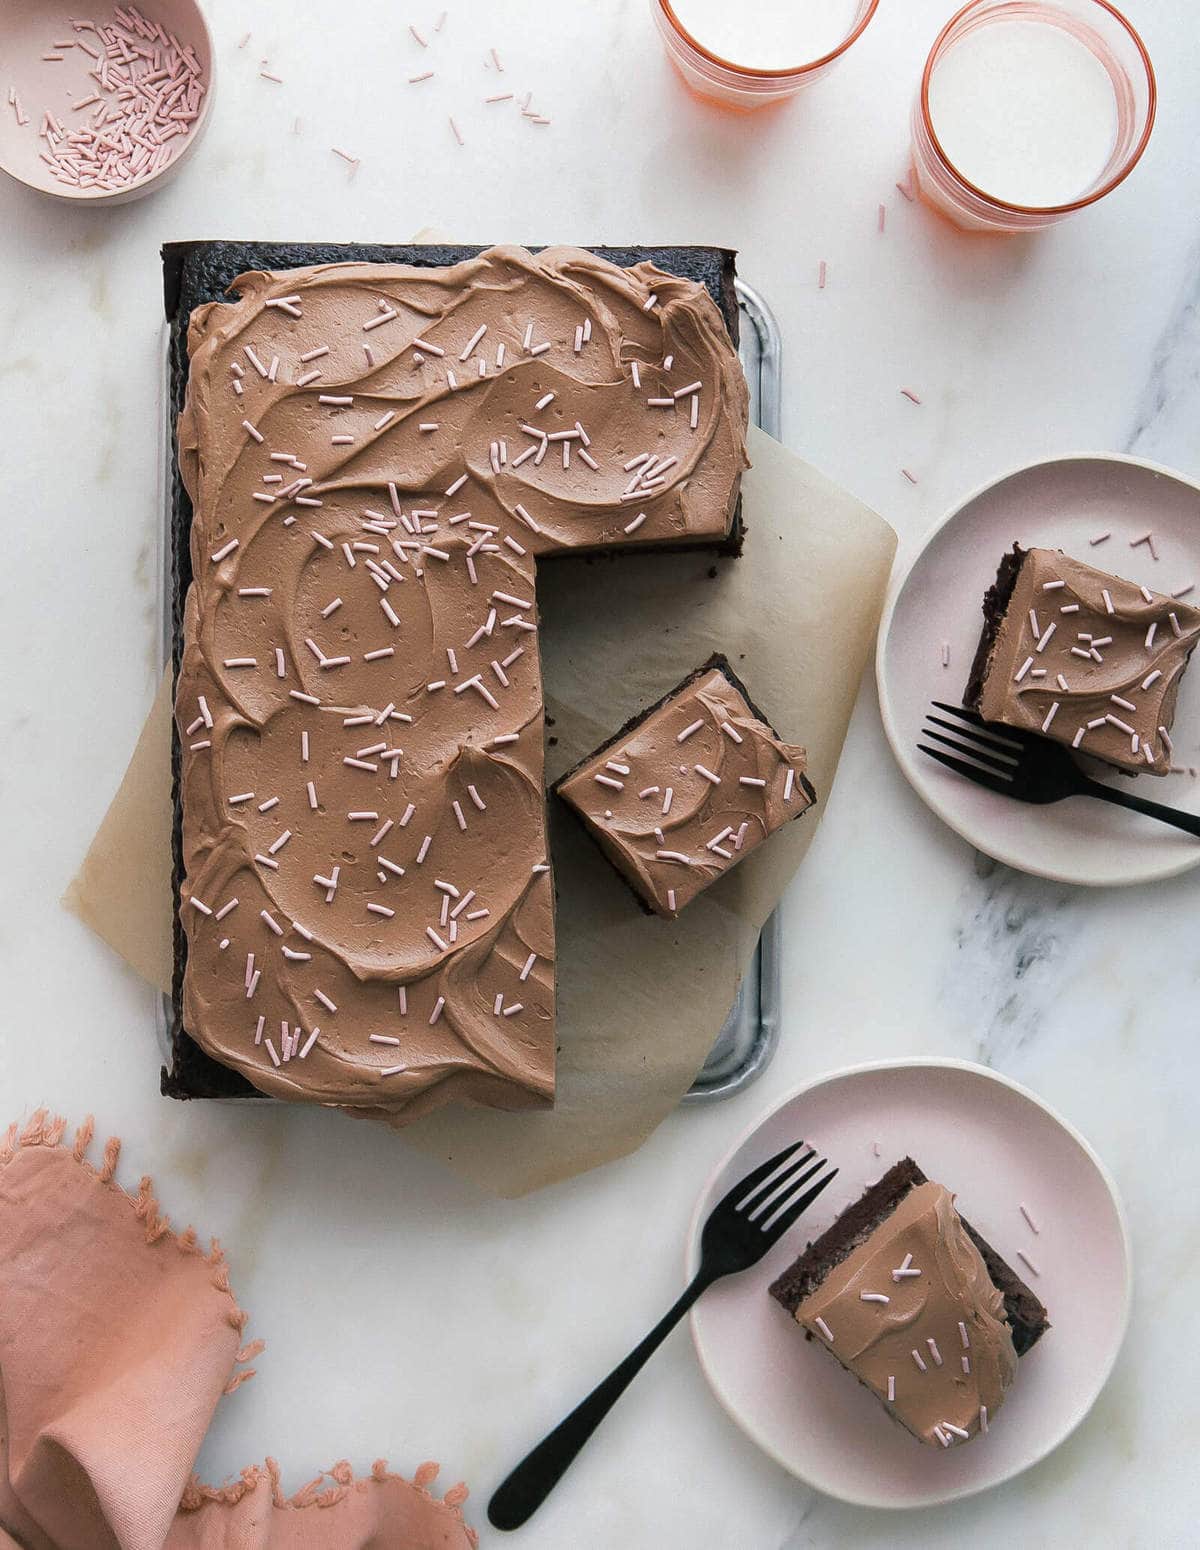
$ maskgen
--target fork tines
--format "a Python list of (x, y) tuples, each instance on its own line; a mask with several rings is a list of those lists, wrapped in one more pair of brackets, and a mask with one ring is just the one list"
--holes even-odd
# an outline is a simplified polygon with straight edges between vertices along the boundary
[[(785, 1192), (806, 1181), (824, 1165), (824, 1159), (812, 1160), (817, 1154), (811, 1146), (782, 1171), (778, 1171), (779, 1158), (774, 1160), (747, 1178), (739, 1188), (735, 1209), (749, 1220), (759, 1219)], [(796, 1147), (783, 1154), (785, 1160), (793, 1155)]]
[(986, 732), (989, 737), (996, 741), (1008, 744), (1019, 750), (1027, 745), (1029, 739), (1028, 734), (1019, 729), (987, 722), (976, 712), (961, 705), (954, 705), (933, 699), (932, 704), (935, 709), (941, 710), (976, 729)]
[[(957, 718), (956, 722), (948, 721), (930, 712), (926, 713), (926, 725), (922, 730), (922, 736), (964, 757), (957, 757), (922, 743), (918, 744), (919, 750), (943, 765), (992, 790), (1003, 792), (1010, 791), (1019, 762), (1027, 744), (1023, 734), (987, 724), (975, 712), (934, 700), (933, 707)], [(942, 728), (943, 733), (931, 729)]]
[[(734, 1185), (720, 1201), (717, 1208), (739, 1209), (761, 1185), (787, 1161), (806, 1146), (805, 1141), (797, 1141), (789, 1145), (760, 1165)], [(808, 1148), (807, 1156), (814, 1156), (814, 1149)]]
[[(781, 1236), (835, 1177), (838, 1169), (822, 1173), (828, 1166), (826, 1157), (817, 1157), (815, 1149), (800, 1141), (788, 1147), (761, 1165), (734, 1187), (720, 1204), (718, 1210), (729, 1207), (772, 1239)], [(807, 1191), (801, 1187), (816, 1179)]]
[[(836, 1177), (839, 1171), (836, 1167), (823, 1172), (827, 1167), (827, 1159), (821, 1158), (795, 1180), (791, 1189), (775, 1196), (756, 1223), (766, 1238), (772, 1242), (776, 1241), (786, 1233), (800, 1216)], [(820, 1175), (809, 1188), (796, 1195), (794, 1189), (819, 1173)]]

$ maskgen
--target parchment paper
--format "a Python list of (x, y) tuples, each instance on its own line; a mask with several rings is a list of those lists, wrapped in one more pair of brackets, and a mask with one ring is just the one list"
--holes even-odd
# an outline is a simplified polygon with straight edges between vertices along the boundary
[[(543, 561), (539, 576), (540, 636), (548, 714), (547, 778), (549, 783), (716, 650), (724, 652), (782, 738), (807, 746), (818, 805), (770, 839), (671, 922), (643, 914), (628, 888), (570, 817), (552, 803), (551, 838), (557, 888), (559, 1051), (557, 1099), (552, 1112), (524, 1114), (447, 1108), (404, 1128), (402, 1138), (498, 1196), (515, 1197), (634, 1151), (675, 1106), (703, 1063), (724, 1021), (762, 927), (807, 852), (830, 794), (848, 721), (873, 641), (896, 538), (880, 517), (753, 427), (742, 501), (747, 529), (744, 556), (731, 561), (700, 552)], [(144, 977), (163, 990), (171, 985), (169, 693), (160, 691), (125, 778), (65, 902)]]

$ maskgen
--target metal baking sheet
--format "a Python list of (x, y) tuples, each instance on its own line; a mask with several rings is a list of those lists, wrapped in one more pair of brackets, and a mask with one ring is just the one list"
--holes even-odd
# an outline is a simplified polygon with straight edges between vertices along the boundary
[[(682, 1101), (686, 1104), (716, 1101), (739, 1091), (763, 1071), (777, 1049), (780, 1025), (780, 912), (777, 908), (765, 925), (748, 970), (727, 1019), (704, 1066)], [(736, 283), (741, 321), (740, 353), (749, 388), (751, 419), (771, 436), (780, 436), (781, 340), (774, 316), (756, 291), (737, 278)], [(163, 377), (161, 399), (163, 417), (159, 473), (160, 503), (164, 516), (159, 528), (160, 650), (163, 667), (171, 662), (173, 645), (170, 600), (173, 594), (170, 545), (167, 540), (170, 518), (170, 466), (174, 432), (170, 417), (168, 334), (164, 324), (162, 343)], [(164, 1059), (170, 1064), (173, 1009), (169, 996), (156, 998), (156, 1031)]]
[[(700, 1073), (682, 1100), (684, 1104), (707, 1103), (727, 1097), (747, 1086), (766, 1068), (777, 1048), (780, 1031), (781, 976), (780, 972), (781, 920), (778, 906), (765, 924), (749, 968), (726, 1021)], [(739, 279), (735, 280), (741, 317), (740, 353), (749, 388), (751, 419), (771, 436), (780, 438), (781, 337), (773, 314), (756, 291)]]

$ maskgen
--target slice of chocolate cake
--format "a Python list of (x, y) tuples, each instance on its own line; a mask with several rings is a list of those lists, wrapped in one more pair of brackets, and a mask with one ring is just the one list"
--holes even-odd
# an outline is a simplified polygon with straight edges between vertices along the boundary
[(1167, 774), (1171, 761), (1171, 730), (1180, 680), (1200, 636), (1200, 609), (1091, 567), (1056, 550), (1015, 546), (1004, 557), (983, 602), (984, 626), (963, 701), (987, 720), (1038, 733), (1132, 773)]
[(715, 655), (653, 705), (632, 718), (615, 737), (561, 778), (554, 788), (649, 910), (671, 918), (784, 824), (802, 815), (817, 799), (807, 775), (805, 749), (782, 742), (723, 656)]
[(833, 1223), (769, 1288), (772, 1296), (882, 1402), (894, 1418), (922, 1442), (948, 1447), (986, 1432), (1015, 1377), (1017, 1362), (1049, 1328), (1048, 1314), (1038, 1298), (1002, 1258), (956, 1210), (950, 1192), (927, 1177), (910, 1157), (895, 1164)]

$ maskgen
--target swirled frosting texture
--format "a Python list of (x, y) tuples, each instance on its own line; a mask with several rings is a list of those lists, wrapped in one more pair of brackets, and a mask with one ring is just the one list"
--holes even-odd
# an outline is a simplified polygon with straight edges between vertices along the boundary
[(783, 743), (755, 713), (724, 667), (714, 666), (693, 675), (618, 738), (592, 756), (558, 784), (557, 791), (577, 813), (613, 863), (655, 913), (673, 917), (702, 890), (734, 866), (779, 827), (806, 811), (816, 797), (807, 779), (805, 749)]
[(1000, 1292), (993, 1283), (980, 1254), (963, 1227), (948, 1190), (930, 1181), (912, 1189), (889, 1216), (798, 1305), (794, 1318), (882, 1401), (896, 1419), (923, 1442), (952, 1447), (987, 1430), (1015, 1377), (1017, 1360)]
[(543, 793), (543, 699), (537, 643), (535, 555), (558, 549), (713, 540), (728, 532), (744, 463), (745, 385), (719, 315), (703, 290), (644, 266), (625, 272), (576, 250), (497, 249), (449, 270), (354, 264), (240, 277), (237, 302), (199, 308), (190, 322), (188, 398), (178, 426), (181, 471), (195, 507), (176, 712), (182, 749), (184, 1025), (208, 1052), (276, 1096), (414, 1115), (453, 1098), (510, 1107), (550, 1103), (553, 1094), (554, 932)]
[(1171, 765), (1170, 732), (1180, 680), (1200, 636), (1200, 609), (1096, 569), (1055, 550), (1033, 548), (1024, 554), (1005, 613), (995, 634), (979, 707), (985, 719), (1040, 733), (1129, 771), (1166, 775)]

